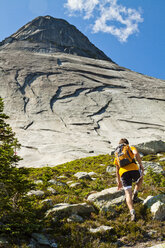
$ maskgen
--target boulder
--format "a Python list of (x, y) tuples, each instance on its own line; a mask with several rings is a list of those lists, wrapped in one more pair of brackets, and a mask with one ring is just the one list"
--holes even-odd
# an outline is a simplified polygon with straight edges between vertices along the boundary
[(38, 185), (39, 184), (43, 184), (43, 180), (35, 180), (34, 183)]
[(73, 183), (69, 185), (70, 188), (74, 188), (82, 184), (78, 182), (77, 183)]
[(106, 172), (111, 174), (115, 174), (116, 170), (116, 167), (112, 166), (107, 166), (106, 171)]
[(56, 181), (58, 180), (52, 179), (48, 181), (48, 183), (52, 184), (56, 184), (55, 185), (59, 182)]
[(79, 179), (91, 179), (90, 175), (86, 172), (78, 172), (75, 174), (73, 175)]
[(160, 194), (156, 196), (149, 196), (144, 200), (143, 204), (150, 208), (152, 205), (158, 201), (160, 201), (164, 203), (165, 203), (165, 194)]
[(76, 214), (72, 214), (67, 220), (69, 222), (75, 222), (82, 223), (84, 220), (82, 217)]
[(125, 199), (125, 195), (124, 190), (117, 190), (117, 187), (113, 187), (113, 188), (106, 189), (100, 192), (94, 193), (88, 196), (87, 201), (91, 202), (92, 203), (101, 211), (105, 212), (109, 211), (113, 211), (113, 206), (116, 205), (121, 204)]
[(50, 187), (48, 187), (47, 190), (53, 194), (58, 194), (58, 193), (54, 188)]
[(165, 157), (159, 159), (160, 162), (164, 162), (165, 161)]
[(165, 203), (161, 202), (162, 201), (158, 201), (152, 205), (151, 208), (151, 212), (153, 215), (153, 217), (154, 219), (162, 221), (165, 220)]
[(93, 178), (93, 177), (90, 179), (94, 181), (97, 180), (97, 178)]
[(44, 234), (38, 233), (32, 233), (32, 236), (37, 242), (38, 243), (41, 245), (46, 245), (50, 246), (50, 243), (48, 239)]
[(92, 171), (87, 174), (91, 177), (94, 176), (98, 176), (96, 175), (98, 174)]
[(60, 179), (66, 179), (67, 177), (63, 175), (62, 175), (56, 178)]
[(102, 225), (102, 226), (95, 228), (91, 228), (88, 230), (92, 233), (104, 233), (108, 231), (113, 230), (113, 227), (107, 226)]
[(149, 247), (150, 248), (165, 248), (165, 243), (161, 243), (163, 244), (159, 244)]
[(0, 236), (0, 247), (4, 247), (6, 246), (9, 247), (7, 246), (9, 243), (6, 237)]
[(45, 199), (41, 202), (44, 204), (49, 205), (47, 206), (53, 207), (53, 203), (52, 199)]
[(65, 203), (61, 203), (54, 206), (54, 207), (46, 212), (46, 217), (50, 216), (55, 216), (60, 217), (69, 216), (73, 214), (88, 215), (92, 213), (90, 212), (95, 212), (94, 207), (86, 203), (71, 204)]
[(161, 140), (155, 140), (151, 141), (142, 143), (136, 145), (136, 149), (137, 148), (139, 152), (143, 153), (145, 155), (152, 154), (156, 154), (160, 152), (165, 152), (165, 142)]
[(61, 182), (54, 179), (52, 179), (48, 181), (48, 183), (59, 186), (66, 186), (66, 184)]
[(68, 185), (73, 183), (73, 181), (71, 180), (69, 181), (67, 181), (67, 183)]
[(30, 196), (36, 196), (40, 197), (44, 195), (45, 194), (44, 191), (38, 190), (32, 190), (28, 192), (27, 195)]
[(51, 247), (53, 248), (57, 248), (58, 246), (58, 244), (54, 242), (55, 243), (51, 243)]
[(159, 164), (161, 163), (154, 162), (142, 161), (144, 168), (144, 169), (146, 173), (148, 169), (151, 168), (154, 172), (159, 173), (163, 172), (163, 169), (161, 165)]
[(37, 241), (35, 239), (31, 238), (30, 243), (26, 246), (29, 248), (37, 248)]
[(154, 219), (162, 221), (165, 220), (165, 194), (160, 194), (156, 196), (149, 196), (144, 200), (143, 204), (147, 206), (149, 209), (150, 207), (151, 212), (153, 216), (153, 220)]

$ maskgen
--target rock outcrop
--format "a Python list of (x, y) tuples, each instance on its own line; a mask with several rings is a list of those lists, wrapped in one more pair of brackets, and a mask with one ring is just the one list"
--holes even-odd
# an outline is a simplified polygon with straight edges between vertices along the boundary
[(153, 196), (149, 196), (144, 200), (143, 204), (149, 208), (150, 208), (151, 212), (153, 216), (153, 220), (154, 219), (162, 221), (165, 220), (165, 194), (159, 194), (161, 195)]
[(39, 167), (48, 165), (51, 166), (87, 156), (110, 153), (114, 148), (121, 137), (127, 137), (133, 145), (154, 140), (165, 140), (165, 117), (164, 113), (165, 101), (165, 81), (145, 76), (121, 67), (116, 64), (98, 49), (81, 33), (74, 27), (63, 20), (55, 19), (47, 16), (37, 18), (23, 27), (17, 32), (0, 43), (0, 96), (4, 99), (5, 107), (5, 111), (10, 117), (9, 121), (23, 147), (19, 153), (24, 159), (19, 166), (28, 166)]

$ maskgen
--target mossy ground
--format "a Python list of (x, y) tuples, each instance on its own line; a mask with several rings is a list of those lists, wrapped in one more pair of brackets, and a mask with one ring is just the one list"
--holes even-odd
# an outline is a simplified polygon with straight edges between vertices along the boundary
[[(120, 242), (126, 245), (133, 247), (138, 243), (150, 240), (165, 240), (165, 229), (164, 222), (153, 220), (149, 210), (144, 207), (141, 203), (136, 203), (135, 208), (137, 215), (137, 221), (133, 223), (130, 221), (130, 217), (128, 209), (125, 202), (121, 206), (116, 206), (114, 212), (101, 213), (98, 211), (85, 218), (84, 223), (68, 223), (66, 218), (59, 219), (58, 221), (53, 219), (44, 219), (45, 211), (50, 208), (40, 202), (44, 199), (52, 199), (54, 205), (62, 202), (73, 203), (79, 203), (84, 202), (89, 194), (94, 191), (100, 191), (104, 189), (116, 186), (116, 180), (115, 173), (110, 174), (105, 171), (108, 165), (114, 167), (113, 163), (114, 157), (109, 155), (99, 155), (101, 156), (91, 157), (80, 159), (57, 166), (53, 167), (47, 167), (36, 169), (32, 168), (28, 169), (28, 176), (32, 181), (37, 180), (41, 180), (44, 182), (36, 185), (35, 184), (35, 189), (39, 189), (44, 191), (45, 195), (41, 197), (31, 197), (34, 204), (37, 218), (33, 220), (32, 227), (29, 233), (36, 231), (46, 233), (56, 240), (58, 247), (73, 248), (84, 248), (97, 247), (101, 248), (122, 246)], [(156, 195), (162, 192), (165, 186), (165, 180), (162, 174), (153, 173), (151, 169), (145, 176), (143, 186), (139, 195), (143, 198), (149, 195)], [(80, 171), (90, 172), (92, 171), (96, 173), (95, 180), (79, 180), (73, 175)], [(89, 228), (94, 228), (102, 225), (107, 225), (112, 227), (114, 229), (103, 234), (92, 234), (89, 232)], [(151, 155), (142, 158), (146, 161), (159, 161), (159, 157), (155, 155)], [(66, 184), (64, 186), (52, 185), (48, 182), (51, 178)], [(75, 188), (70, 188), (67, 181), (80, 182), (80, 184)], [(53, 188), (58, 192), (54, 195), (47, 190), (50, 185)], [(165, 167), (165, 162), (161, 162), (161, 165)], [(27, 232), (24, 237), (28, 235)]]

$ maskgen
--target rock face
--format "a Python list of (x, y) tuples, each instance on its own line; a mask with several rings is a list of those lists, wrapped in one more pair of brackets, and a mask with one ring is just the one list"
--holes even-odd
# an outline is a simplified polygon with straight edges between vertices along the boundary
[(0, 43), (0, 96), (4, 99), (5, 107), (5, 111), (10, 117), (9, 121), (16, 134), (22, 146), (20, 154), (24, 159), (19, 166), (28, 166), (39, 167), (48, 165), (51, 166), (83, 157), (109, 153), (113, 150), (121, 137), (127, 137), (133, 145), (154, 140), (165, 140), (165, 117), (164, 113), (165, 105), (165, 81), (145, 76), (121, 67), (116, 64), (98, 49), (81, 33), (74, 27), (65, 21), (52, 18), (48, 17), (40, 17), (27, 24), (14, 34)]
[(40, 16), (27, 24), (21, 28), (15, 33), (13, 35), (6, 39), (0, 44), (2, 49), (5, 47), (12, 49), (35, 52), (54, 53), (59, 52), (77, 55), (92, 58), (107, 60), (113, 61), (105, 55), (102, 51), (97, 48), (89, 41), (87, 37), (82, 34), (76, 27), (70, 24), (66, 21), (62, 19), (57, 19), (50, 16), (46, 16), (44, 17)]

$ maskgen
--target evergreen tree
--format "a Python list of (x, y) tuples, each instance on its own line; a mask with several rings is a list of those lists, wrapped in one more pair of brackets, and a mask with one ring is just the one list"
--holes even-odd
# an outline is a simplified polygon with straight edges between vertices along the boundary
[(27, 196), (27, 192), (34, 186), (28, 179), (28, 170), (24, 168), (17, 168), (16, 166), (21, 159), (16, 153), (16, 149), (20, 149), (20, 145), (17, 140), (14, 133), (9, 125), (5, 122), (9, 118), (4, 112), (4, 105), (1, 97), (0, 99), (0, 222), (4, 224), (0, 226), (1, 232), (10, 234), (14, 234), (18, 235), (21, 233), (25, 233), (29, 231), (29, 227), (32, 223), (34, 224), (35, 213), (35, 209), (33, 206), (33, 202)]
[(9, 209), (12, 199), (14, 204), (14, 197), (16, 193), (16, 185), (14, 181), (16, 176), (16, 172), (15, 167), (16, 164), (21, 158), (16, 155), (15, 150), (20, 147), (20, 145), (15, 137), (15, 135), (12, 131), (11, 127), (6, 123), (6, 119), (8, 119), (8, 116), (3, 113), (4, 106), (3, 103), (2, 99), (0, 97), (0, 198), (1, 196), (0, 205), (0, 209), (2, 214), (4, 208)]

